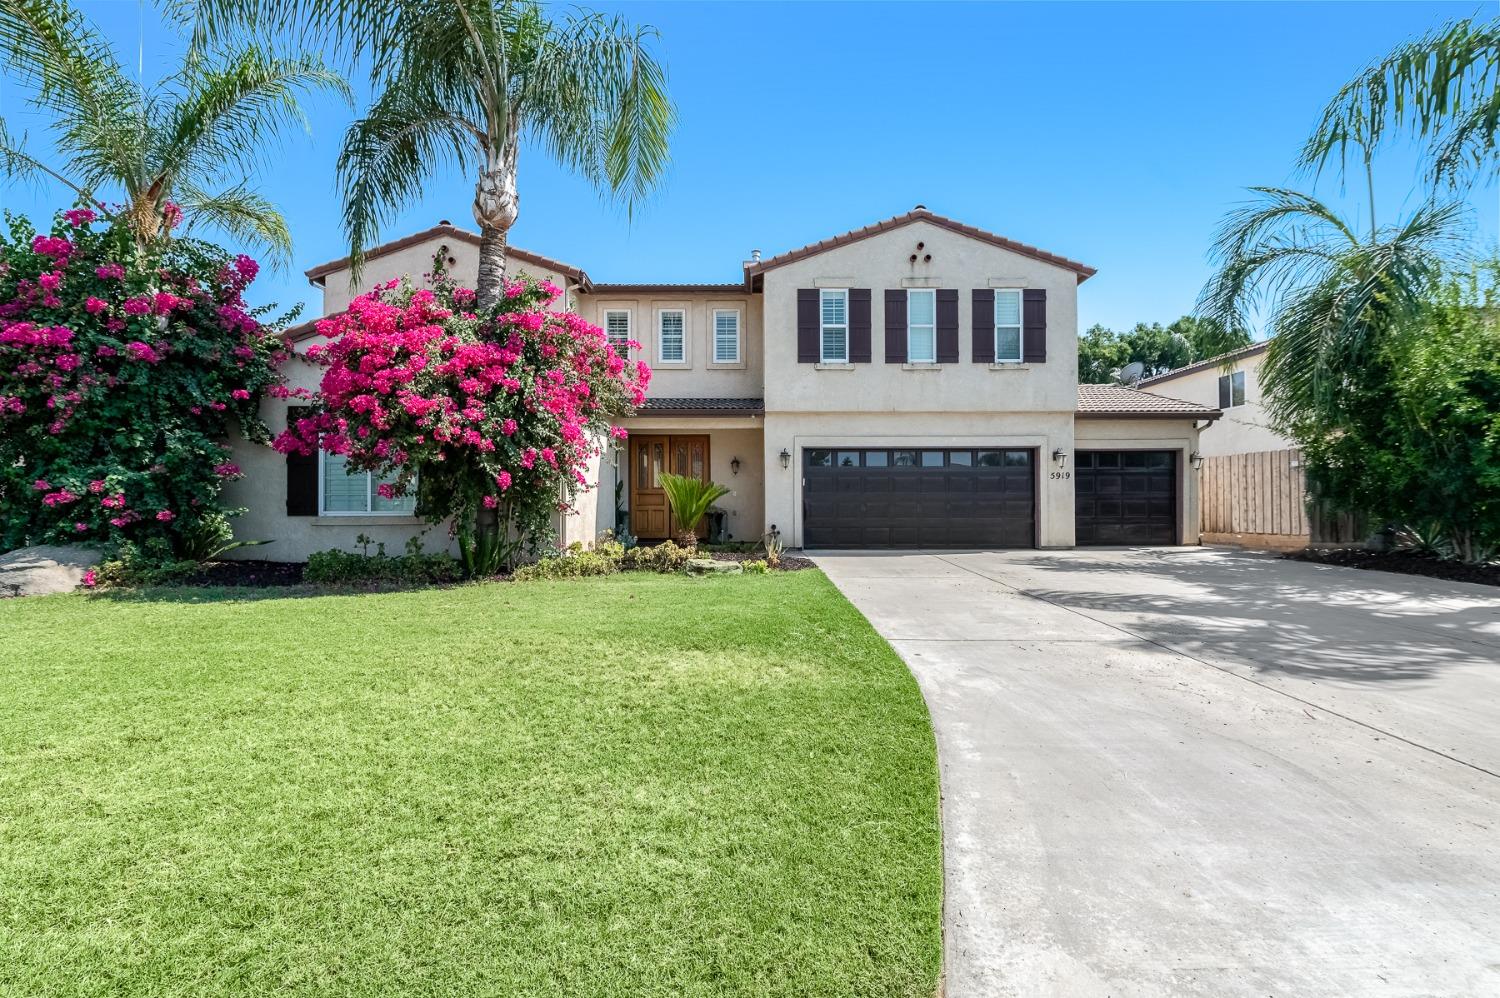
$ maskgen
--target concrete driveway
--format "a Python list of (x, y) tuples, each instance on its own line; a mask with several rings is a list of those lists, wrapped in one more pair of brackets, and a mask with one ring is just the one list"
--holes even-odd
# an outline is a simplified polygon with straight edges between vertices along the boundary
[(942, 766), (947, 868), (947, 988), (950, 996), (1500, 996), (1500, 594), (1488, 588), (1305, 564), (1219, 549), (1174, 548), (1055, 552), (821, 554), (815, 560), (911, 665), (933, 714)]

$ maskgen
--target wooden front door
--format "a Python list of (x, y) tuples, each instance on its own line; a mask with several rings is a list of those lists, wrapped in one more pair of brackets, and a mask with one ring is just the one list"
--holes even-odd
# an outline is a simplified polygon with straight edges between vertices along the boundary
[[(630, 507), (632, 532), (640, 539), (664, 539), (670, 537), (675, 529), (665, 494), (659, 483), (659, 475), (663, 471), (707, 481), (709, 476), (709, 439), (707, 435), (631, 435)], [(706, 536), (706, 519), (697, 532), (700, 537)]]

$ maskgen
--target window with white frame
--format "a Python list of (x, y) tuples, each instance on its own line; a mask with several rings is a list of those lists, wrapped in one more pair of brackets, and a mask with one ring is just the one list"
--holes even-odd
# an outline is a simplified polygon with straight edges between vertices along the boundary
[(907, 307), (908, 329), (907, 360), (912, 363), (935, 363), (935, 289), (909, 289)]
[(319, 451), (320, 459), (319, 515), (380, 515), (409, 516), (415, 512), (415, 494), (388, 499), (379, 494), (379, 485), (393, 483), (395, 478), (378, 479), (369, 472), (348, 472), (345, 456)]
[(847, 290), (821, 289), (820, 294), (820, 360), (824, 363), (848, 363), (848, 295)]
[(659, 311), (658, 361), (664, 363), (685, 363), (685, 312), (681, 309), (664, 309)]
[(1219, 408), (1224, 409), (1245, 405), (1245, 372), (1238, 371), (1230, 374), (1220, 376), (1218, 380)]
[(740, 311), (732, 309), (715, 309), (713, 313), (714, 340), (713, 345), (713, 359), (715, 363), (726, 364), (735, 364), (740, 362)]
[(628, 343), (631, 338), (631, 314), (630, 310), (606, 310), (604, 326), (608, 341), (618, 355), (625, 357), (628, 352)]
[(995, 337), (994, 360), (999, 363), (1018, 363), (1022, 361), (1022, 291), (1018, 289), (997, 289), (994, 293), (994, 323)]

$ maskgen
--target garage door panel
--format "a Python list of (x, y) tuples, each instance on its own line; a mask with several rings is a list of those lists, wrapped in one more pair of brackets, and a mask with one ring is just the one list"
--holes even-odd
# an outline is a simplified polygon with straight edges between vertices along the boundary
[(1172, 451), (1079, 451), (1076, 462), (1075, 491), (1076, 543), (1118, 545), (1177, 544), (1177, 453)]
[(1035, 493), (1031, 452), (1022, 450), (878, 449), (804, 451), (804, 544), (809, 547), (1026, 547), (1034, 545)]

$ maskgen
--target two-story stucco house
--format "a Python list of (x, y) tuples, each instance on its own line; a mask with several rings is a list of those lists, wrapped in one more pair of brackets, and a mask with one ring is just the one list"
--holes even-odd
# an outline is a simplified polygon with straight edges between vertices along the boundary
[(1259, 373), (1270, 341), (1262, 341), (1222, 355), (1210, 358), (1140, 381), (1137, 387), (1220, 409), (1223, 415), (1202, 437), (1200, 451), (1206, 457), (1285, 450), (1295, 447), (1292, 442), (1272, 428), (1270, 417), (1263, 403)]
[[(614, 284), (594, 282), (584, 270), (512, 247), (509, 266), (563, 286), (569, 305), (620, 342), (633, 338), (654, 373), (646, 404), (624, 424), (629, 441), (600, 460), (593, 488), (558, 526), (563, 541), (591, 540), (626, 512), (631, 532), (644, 540), (671, 536), (670, 513), (655, 477), (663, 470), (711, 478), (732, 490), (720, 503), (728, 536), (753, 541), (773, 530), (791, 547), (1059, 547), (1095, 543), (1197, 544), (1197, 488), (1193, 468), (1201, 428), (1219, 416), (1218, 408), (1116, 386), (1077, 386), (1077, 290), (1095, 271), (1067, 258), (944, 218), (920, 207), (909, 213), (765, 259), (755, 252), (733, 282), (709, 284)], [(239, 525), (240, 536), (277, 538), (256, 554), (292, 560), (329, 547), (348, 547), (360, 532), (397, 549), (419, 526), (404, 503), (381, 501), (367, 477), (345, 475), (337, 457), (291, 458), (241, 442), (235, 458), (248, 473), (228, 498), (250, 509)], [(439, 255), (461, 281), (476, 274), (478, 236), (445, 223), (368, 252), (362, 288), (404, 274), (423, 275)], [(347, 259), (306, 272), (325, 292), (325, 314), (337, 313), (359, 289), (349, 288)], [(315, 388), (318, 369), (294, 361), (291, 381)], [(286, 425), (285, 403), (267, 402), (266, 417), (274, 431)], [(287, 335), (299, 350), (317, 333), (308, 322)], [(443, 532), (431, 531), (428, 549), (448, 544)]]

